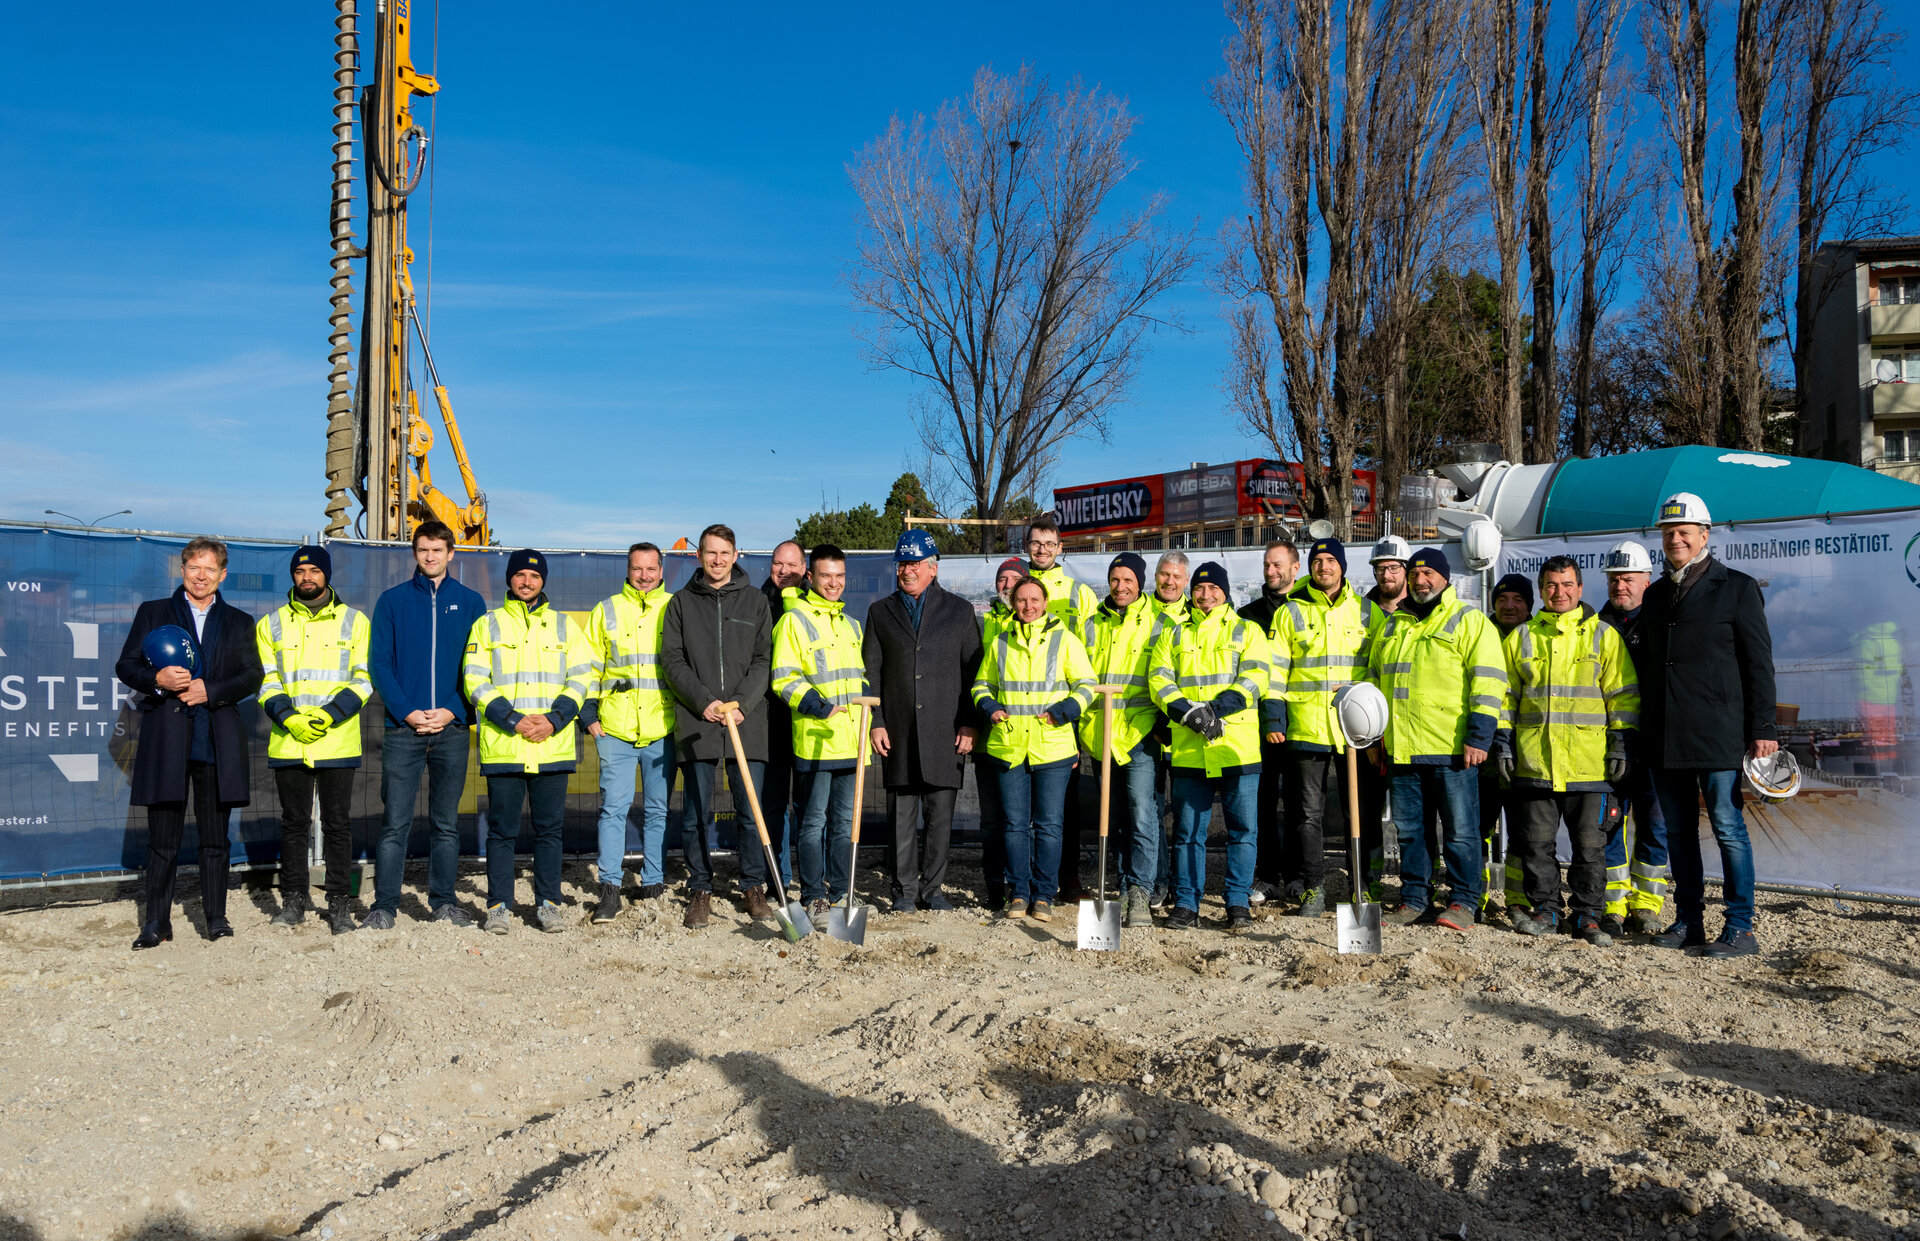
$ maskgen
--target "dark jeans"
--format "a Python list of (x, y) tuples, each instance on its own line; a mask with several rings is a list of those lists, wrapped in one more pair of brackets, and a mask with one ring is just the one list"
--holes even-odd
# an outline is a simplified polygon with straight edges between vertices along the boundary
[[(794, 770), (790, 744), (784, 747), (770, 740), (769, 754), (758, 788), (774, 856), (778, 859), (783, 881), (790, 886), (795, 872), (795, 835), (800, 819), (800, 772)], [(750, 811), (741, 819), (750, 825)]]
[[(210, 924), (226, 919), (227, 876), (229, 851), (228, 809), (218, 804), (216, 772), (212, 763), (189, 762), (187, 768), (188, 792), (200, 841), (199, 876), (204, 915)], [(156, 929), (169, 929), (179, 850), (184, 833), (187, 801), (156, 803), (146, 808), (149, 833), (146, 864), (144, 925)]]
[(973, 764), (980, 811), (980, 827), (982, 842), (983, 889), (988, 909), (999, 909), (1006, 901), (1005, 816), (1002, 808), (996, 766), (982, 751), (975, 756)]
[(1255, 863), (1257, 817), (1253, 800), (1257, 793), (1259, 772), (1245, 771), (1208, 778), (1202, 768), (1174, 767), (1171, 785), (1177, 818), (1172, 875), (1174, 904), (1197, 913), (1205, 888), (1206, 850), (1215, 796), (1218, 792), (1227, 821), (1226, 870), (1224, 884), (1224, 901), (1229, 908), (1248, 907)]
[(1555, 792), (1521, 788), (1507, 791), (1506, 798), (1517, 828), (1517, 844), (1527, 901), (1536, 913), (1552, 913), (1557, 919), (1563, 911), (1560, 870), (1556, 854), (1557, 830), (1564, 819), (1572, 847), (1572, 858), (1566, 877), (1572, 916), (1600, 917), (1605, 913), (1606, 891), (1605, 849), (1609, 830), (1617, 820), (1617, 811), (1607, 794), (1595, 792)]
[(1010, 767), (995, 760), (1005, 818), (1006, 882), (1010, 898), (1052, 903), (1058, 891), (1064, 816), (1073, 761), (1064, 761), (1035, 767), (1024, 764)]
[[(711, 804), (721, 760), (695, 760), (683, 763), (683, 856), (689, 872), (688, 893), (713, 892), (714, 876), (708, 838), (712, 817)], [(755, 826), (737, 761), (729, 758), (729, 786), (734, 796), (740, 888), (767, 888), (768, 882), (765, 853)], [(749, 760), (746, 775), (758, 796), (765, 772), (765, 763)]]
[(320, 806), (322, 849), (325, 865), (325, 893), (330, 904), (347, 902), (349, 891), (349, 872), (352, 860), (351, 792), (358, 768), (344, 767), (313, 768), (299, 765), (273, 768), (281, 810), (281, 857), (280, 884), (283, 901), (308, 900), (310, 884), (309, 848), (313, 803), (317, 787)]
[(376, 871), (374, 909), (396, 913), (413, 829), (418, 787), (423, 773), (427, 779), (429, 836), (428, 891), (431, 911), (455, 904), (460, 848), (457, 817), (467, 769), (470, 729), (453, 724), (434, 734), (421, 736), (409, 728), (389, 728), (384, 731), (382, 788), (385, 814), (375, 854)]
[(489, 908), (496, 905), (513, 906), (515, 855), (523, 803), (530, 805), (534, 836), (533, 886), (536, 905), (560, 902), (562, 838), (569, 773), (559, 772), (530, 775), (488, 775), (488, 845), (486, 858)]
[(801, 899), (808, 902), (820, 899), (838, 901), (846, 895), (850, 872), (851, 830), (851, 811), (857, 771), (848, 769), (836, 771), (794, 771), (793, 778), (796, 794), (798, 825), (793, 844), (795, 865), (800, 877)]
[(1451, 903), (1478, 910), (1484, 874), (1480, 852), (1477, 772), (1474, 768), (1402, 764), (1391, 768), (1390, 792), (1401, 848), (1402, 902), (1411, 908), (1424, 909), (1433, 899), (1433, 862), (1426, 827), (1429, 811), (1436, 811), (1443, 836)]
[(1700, 849), (1699, 808), (1704, 798), (1712, 830), (1722, 858), (1726, 933), (1751, 932), (1754, 924), (1754, 869), (1751, 847), (1741, 807), (1738, 769), (1721, 771), (1683, 770), (1655, 770), (1653, 780), (1667, 828), (1667, 843), (1678, 922), (1704, 934), (1704, 872)]
[[(1345, 824), (1348, 793), (1346, 755), (1286, 749), (1284, 760), (1289, 769), (1286, 778), (1286, 849), (1283, 868), (1285, 880), (1301, 882), (1308, 889), (1324, 888), (1326, 868), (1327, 828), (1330, 823)], [(1366, 779), (1362, 767), (1358, 787), (1363, 868), (1381, 847), (1381, 803), (1384, 791), (1380, 782)], [(1366, 881), (1360, 876), (1352, 877), (1356, 886)]]
[(921, 783), (890, 788), (892, 824), (893, 899), (897, 902), (912, 902), (918, 907), (941, 893), (949, 856), (952, 818), (958, 790)]
[(1260, 745), (1261, 768), (1256, 811), (1257, 822), (1255, 880), (1280, 888), (1287, 880), (1299, 876), (1289, 870), (1283, 826), (1287, 816), (1284, 808), (1287, 758), (1291, 751), (1284, 743), (1276, 745), (1263, 740)]
[(1097, 798), (1097, 786), (1081, 779), (1081, 768), (1076, 761), (1069, 764), (1061, 824), (1061, 842), (1059, 872), (1060, 888), (1067, 891), (1070, 898), (1076, 897), (1083, 886), (1080, 877), (1083, 820), (1097, 816), (1097, 807), (1083, 817), (1081, 804), (1084, 791), (1090, 786)]

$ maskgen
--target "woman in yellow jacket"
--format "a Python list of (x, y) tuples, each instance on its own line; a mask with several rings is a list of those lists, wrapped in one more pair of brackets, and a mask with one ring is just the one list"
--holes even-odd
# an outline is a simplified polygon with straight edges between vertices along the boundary
[(1013, 619), (987, 644), (972, 692), (974, 703), (993, 725), (986, 741), (987, 768), (994, 773), (1003, 805), (1008, 915), (1049, 921), (1060, 868), (1065, 795), (1078, 750), (1073, 725), (1092, 704), (1094, 676), (1083, 642), (1047, 610), (1047, 593), (1042, 583), (1025, 576), (1012, 590)]

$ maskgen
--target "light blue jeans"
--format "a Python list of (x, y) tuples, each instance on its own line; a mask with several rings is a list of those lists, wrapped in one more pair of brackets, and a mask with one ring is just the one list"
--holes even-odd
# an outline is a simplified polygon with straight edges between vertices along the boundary
[(809, 903), (822, 899), (837, 903), (846, 896), (850, 861), (852, 804), (857, 772), (851, 768), (843, 770), (795, 770), (793, 776), (799, 824), (792, 840), (792, 851), (799, 874), (802, 900)]
[(1197, 913), (1205, 885), (1206, 845), (1215, 791), (1219, 793), (1227, 817), (1228, 831), (1226, 854), (1225, 902), (1228, 907), (1248, 907), (1257, 854), (1257, 806), (1260, 769), (1257, 764), (1237, 773), (1209, 778), (1201, 768), (1173, 767), (1171, 785), (1176, 817), (1172, 864), (1173, 904)]
[(602, 807), (598, 823), (598, 879), (603, 884), (620, 885), (630, 834), (629, 816), (635, 797), (635, 777), (638, 770), (642, 807), (642, 820), (638, 841), (643, 854), (642, 885), (663, 884), (666, 823), (673, 776), (673, 738), (671, 734), (639, 747), (606, 733), (594, 740), (599, 757)]
[[(1127, 837), (1122, 851), (1126, 864), (1122, 879), (1122, 893), (1126, 887), (1138, 887), (1151, 891), (1154, 886), (1163, 851), (1160, 846), (1161, 825), (1153, 747), (1152, 742), (1144, 741), (1129, 752), (1129, 762), (1117, 772), (1124, 780), (1127, 814)], [(1097, 780), (1094, 785), (1097, 800)]]

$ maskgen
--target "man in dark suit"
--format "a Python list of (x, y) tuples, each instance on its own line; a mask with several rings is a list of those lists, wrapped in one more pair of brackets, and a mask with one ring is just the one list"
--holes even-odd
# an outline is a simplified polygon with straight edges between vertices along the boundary
[[(1758, 582), (1727, 566), (1709, 553), (1710, 515), (1702, 498), (1684, 491), (1666, 498), (1657, 514), (1668, 570), (1645, 591), (1638, 631), (1642, 652), (1636, 664), (1643, 667), (1641, 725), (1645, 758), (1653, 770), (1653, 787), (1664, 814), (1677, 917), (1674, 924), (1651, 940), (1657, 946), (1699, 950), (1709, 958), (1756, 955), (1753, 852), (1741, 809), (1740, 772), (1744, 759), (1770, 757), (1778, 748), (1775, 720), (1775, 680), (1769, 627)], [(1722, 860), (1725, 921), (1721, 936), (1709, 944), (1704, 929), (1704, 879), (1698, 823), (1703, 800)]]
[(938, 553), (930, 534), (910, 529), (899, 538), (895, 553), (897, 590), (870, 607), (862, 644), (868, 686), (882, 701), (870, 733), (876, 752), (883, 757), (883, 779), (893, 801), (894, 912), (952, 909), (942, 891), (955, 801), (978, 731), (969, 692), (981, 659), (981, 624), (971, 604), (937, 585)]
[[(190, 798), (200, 839), (199, 877), (208, 939), (216, 940), (234, 935), (226, 914), (229, 810), (250, 802), (250, 741), (238, 704), (256, 693), (264, 676), (250, 615), (225, 603), (218, 594), (227, 572), (228, 547), (215, 539), (195, 538), (181, 552), (183, 585), (169, 598), (144, 602), (137, 612), (115, 669), (119, 680), (143, 696), (131, 783), (131, 804), (147, 807), (149, 834), (143, 928), (131, 947), (141, 951), (172, 939), (171, 908), (177, 860)], [(143, 655), (144, 642), (153, 629), (174, 624), (193, 636), (199, 655), (197, 672), (183, 667), (153, 668)]]

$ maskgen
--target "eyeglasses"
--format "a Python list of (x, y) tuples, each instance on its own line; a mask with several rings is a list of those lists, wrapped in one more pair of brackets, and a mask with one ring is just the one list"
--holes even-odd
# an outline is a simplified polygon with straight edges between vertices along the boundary
[(1030, 539), (1026, 545), (1033, 550), (1057, 550), (1063, 545), (1057, 540)]

